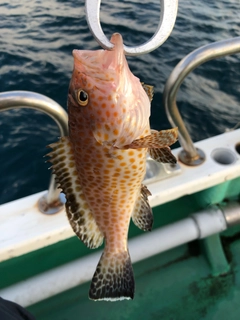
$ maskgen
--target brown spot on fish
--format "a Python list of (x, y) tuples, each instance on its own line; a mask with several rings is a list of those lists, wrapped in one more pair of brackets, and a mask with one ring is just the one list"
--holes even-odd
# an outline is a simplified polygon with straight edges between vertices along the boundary
[(105, 124), (105, 129), (108, 131), (112, 130), (111, 129), (109, 125), (107, 124)]

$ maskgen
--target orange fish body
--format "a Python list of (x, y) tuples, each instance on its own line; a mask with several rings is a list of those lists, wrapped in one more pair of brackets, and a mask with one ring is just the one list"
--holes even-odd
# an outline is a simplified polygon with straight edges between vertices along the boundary
[(69, 137), (62, 138), (59, 142), (51, 145), (53, 150), (50, 154), (53, 167), (61, 187), (66, 195), (66, 210), (71, 225), (78, 236), (88, 247), (93, 248), (100, 246), (105, 238), (105, 248), (92, 280), (89, 297), (94, 300), (117, 300), (133, 298), (134, 294), (134, 280), (132, 267), (128, 251), (127, 240), (128, 230), (131, 216), (136, 225), (143, 230), (151, 230), (153, 221), (152, 212), (147, 199), (150, 193), (142, 183), (146, 170), (146, 156), (148, 151), (154, 159), (164, 162), (176, 162), (167, 146), (176, 141), (177, 133), (176, 129), (157, 132), (151, 132), (149, 124), (150, 108), (150, 100), (138, 78), (133, 75), (129, 69), (124, 54), (122, 38), (119, 34), (114, 34), (110, 40), (114, 45), (113, 51), (82, 51), (74, 50), (74, 69), (69, 89), (68, 102), (69, 124)]

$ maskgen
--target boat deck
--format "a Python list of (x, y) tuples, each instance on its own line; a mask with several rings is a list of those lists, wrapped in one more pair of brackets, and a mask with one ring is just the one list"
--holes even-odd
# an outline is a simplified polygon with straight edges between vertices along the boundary
[(240, 232), (233, 237), (224, 237), (226, 246), (227, 255), (229, 259), (230, 269), (228, 273), (213, 277), (211, 268), (204, 255), (201, 254), (201, 244), (194, 242), (155, 256), (144, 261), (134, 264), (134, 268), (136, 284), (136, 293), (133, 301), (123, 301), (119, 303), (99, 302), (93, 302), (88, 299), (87, 294), (89, 287), (89, 283), (86, 283), (28, 308), (39, 320), (59, 320), (100, 319), (113, 319), (117, 320), (132, 319), (192, 320), (193, 319), (211, 320), (215, 319), (222, 320), (235, 320), (239, 319), (240, 309), (240, 240)]

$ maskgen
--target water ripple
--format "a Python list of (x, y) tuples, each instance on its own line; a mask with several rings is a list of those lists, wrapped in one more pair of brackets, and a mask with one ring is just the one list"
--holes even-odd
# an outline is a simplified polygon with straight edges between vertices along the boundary
[[(0, 3), (1, 18), (0, 23), (0, 90), (31, 90), (47, 95), (65, 107), (69, 82), (73, 63), (72, 49), (93, 49), (100, 48), (90, 33), (85, 19), (83, 2), (56, 0), (49, 1), (35, 0), (12, 1)], [(179, 9), (175, 27), (170, 37), (160, 48), (149, 54), (137, 57), (128, 57), (130, 68), (141, 80), (156, 87), (152, 108), (151, 126), (157, 129), (167, 129), (169, 125), (162, 102), (162, 94), (166, 80), (174, 66), (187, 54), (198, 47), (214, 41), (239, 36), (240, 24), (240, 0), (209, 1), (181, 0), (179, 4)], [(1, 189), (0, 204), (47, 188), (49, 173), (42, 157), (47, 151), (45, 146), (56, 140), (59, 134), (56, 125), (44, 115), (32, 110), (22, 109), (0, 113), (0, 152), (1, 156), (0, 183)], [(194, 141), (202, 139), (224, 132), (225, 128), (231, 128), (239, 121), (240, 79), (240, 55), (234, 55), (209, 62), (198, 68), (185, 80), (180, 89), (177, 100), (181, 112)], [(101, 18), (103, 30), (109, 38), (113, 32), (121, 32), (127, 45), (138, 45), (148, 40), (154, 33), (158, 24), (160, 8), (160, 0), (141, 1), (136, 0), (108, 1), (103, 0), (101, 6)]]

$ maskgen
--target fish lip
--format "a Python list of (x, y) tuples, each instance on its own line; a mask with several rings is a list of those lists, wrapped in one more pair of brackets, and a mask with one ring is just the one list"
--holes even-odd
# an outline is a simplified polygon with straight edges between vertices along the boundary
[(114, 52), (114, 56), (113, 60), (116, 60), (117, 62), (116, 64), (120, 66), (122, 65), (125, 57), (124, 48), (123, 39), (120, 33), (114, 33), (111, 37), (110, 42), (115, 45), (114, 46), (112, 50), (110, 51)]
[(75, 97), (75, 94), (71, 92), (69, 92), (68, 95), (67, 105), (69, 108), (69, 104), (71, 104), (71, 106), (76, 107), (78, 107), (78, 105), (73, 96), (74, 95)]

